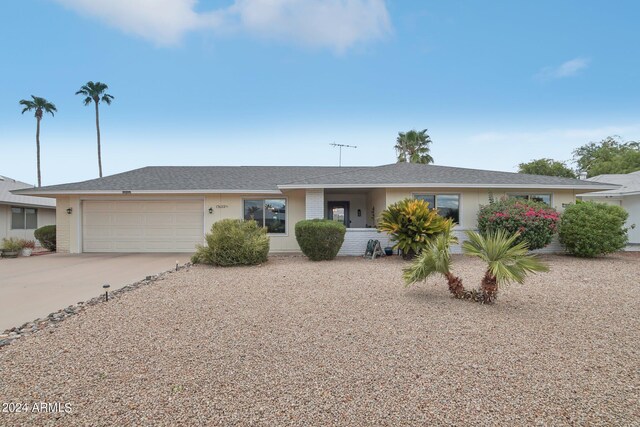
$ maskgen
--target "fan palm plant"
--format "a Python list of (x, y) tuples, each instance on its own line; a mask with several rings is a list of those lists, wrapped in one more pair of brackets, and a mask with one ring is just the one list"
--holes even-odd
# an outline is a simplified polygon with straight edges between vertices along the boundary
[(44, 98), (38, 97), (32, 95), (30, 100), (23, 99), (19, 101), (19, 104), (23, 106), (22, 114), (28, 111), (35, 111), (34, 115), (37, 121), (36, 136), (37, 158), (37, 177), (38, 187), (41, 187), (41, 173), (40, 150), (40, 123), (43, 117), (44, 113), (48, 113), (54, 116), (54, 112), (57, 112), (55, 105)]
[(433, 142), (427, 132), (427, 128), (421, 131), (413, 130), (406, 132), (399, 132), (395, 147), (397, 155), (397, 162), (401, 163), (403, 162), (427, 164), (434, 162), (433, 157), (429, 154), (430, 150), (429, 145)]
[(99, 177), (102, 177), (101, 145), (100, 135), (99, 114), (99, 103), (104, 102), (109, 106), (114, 98), (112, 95), (105, 93), (108, 88), (106, 84), (99, 82), (95, 82), (89, 81), (76, 92), (76, 95), (85, 95), (84, 103), (85, 107), (93, 102), (95, 106), (95, 114), (97, 138), (98, 159), (99, 173)]
[(498, 231), (489, 233), (485, 236), (473, 231), (467, 231), (468, 240), (463, 243), (462, 248), (466, 255), (477, 257), (487, 263), (487, 269), (481, 283), (480, 295), (476, 298), (482, 303), (494, 303), (497, 297), (499, 286), (506, 285), (512, 282), (523, 283), (528, 273), (548, 271), (548, 267), (538, 260), (536, 256), (528, 252), (528, 246), (526, 242), (515, 243), (520, 233), (509, 235), (503, 229)]
[(447, 280), (450, 293), (456, 298), (461, 299), (472, 298), (472, 293), (465, 290), (461, 279), (451, 272), (451, 257), (450, 246), (458, 243), (457, 237), (451, 232), (454, 224), (452, 219), (447, 219), (444, 225), (444, 231), (427, 244), (421, 253), (409, 267), (403, 269), (403, 277), (407, 285), (426, 280), (430, 276), (434, 274), (442, 274)]

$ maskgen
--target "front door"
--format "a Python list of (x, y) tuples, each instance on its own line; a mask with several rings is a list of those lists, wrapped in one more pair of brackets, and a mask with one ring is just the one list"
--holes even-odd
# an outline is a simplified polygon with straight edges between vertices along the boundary
[(328, 201), (328, 219), (342, 222), (347, 228), (350, 227), (349, 212), (349, 201)]

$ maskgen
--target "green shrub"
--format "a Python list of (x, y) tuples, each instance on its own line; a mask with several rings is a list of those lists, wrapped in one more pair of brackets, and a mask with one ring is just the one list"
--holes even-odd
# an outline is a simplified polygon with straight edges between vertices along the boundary
[(48, 225), (39, 228), (34, 231), (34, 236), (39, 242), (41, 246), (48, 250), (52, 251), (56, 250), (56, 225)]
[(627, 230), (624, 226), (629, 214), (620, 206), (609, 205), (589, 201), (591, 202), (579, 202), (566, 208), (561, 219), (559, 233), (560, 241), (569, 253), (581, 257), (594, 257), (618, 251), (624, 248), (628, 241)]
[(543, 203), (518, 199), (505, 199), (481, 207), (478, 214), (478, 228), (481, 235), (486, 236), (501, 230), (505, 231), (509, 236), (519, 232), (519, 237), (515, 240), (515, 244), (526, 241), (530, 250), (540, 249), (551, 243), (553, 236), (556, 232), (560, 219), (559, 213), (553, 208)]
[(266, 228), (259, 227), (256, 221), (245, 221), (237, 219), (224, 219), (213, 224), (211, 231), (206, 237), (207, 246), (198, 245), (196, 252), (192, 257), (192, 262), (208, 264), (219, 266), (250, 265), (256, 265), (267, 261), (269, 249), (269, 239)]
[(422, 251), (433, 238), (446, 230), (446, 220), (438, 214), (436, 209), (429, 209), (428, 202), (418, 199), (408, 198), (388, 206), (386, 210), (382, 212), (380, 221), (377, 227), (380, 231), (387, 232), (395, 243), (393, 248), (402, 250), (404, 258), (411, 258)]
[(7, 252), (17, 252), (21, 251), (24, 247), (24, 240), (15, 238), (3, 238), (2, 243), (2, 249)]
[(344, 236), (346, 232), (346, 227), (341, 223), (332, 220), (315, 219), (298, 221), (295, 226), (295, 233), (296, 239), (303, 253), (312, 261), (331, 260), (336, 257), (344, 241)]

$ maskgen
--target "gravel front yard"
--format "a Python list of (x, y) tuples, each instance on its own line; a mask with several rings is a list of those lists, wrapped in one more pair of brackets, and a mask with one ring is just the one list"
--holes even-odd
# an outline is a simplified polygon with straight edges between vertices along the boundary
[[(71, 402), (72, 414), (0, 413), (0, 425), (274, 425), (501, 425), (640, 425), (640, 256), (630, 253), (593, 260), (548, 256), (552, 272), (532, 277), (524, 286), (514, 285), (503, 293), (494, 307), (450, 299), (444, 281), (438, 278), (408, 289), (399, 281), (403, 262), (396, 257), (371, 261), (348, 257), (331, 262), (312, 263), (301, 257), (274, 257), (260, 267), (219, 269), (197, 266), (177, 273), (104, 304), (94, 306), (46, 331), (42, 331), (0, 349), (0, 403)], [(456, 258), (454, 267), (468, 286), (478, 284), (484, 269), (476, 260)]]

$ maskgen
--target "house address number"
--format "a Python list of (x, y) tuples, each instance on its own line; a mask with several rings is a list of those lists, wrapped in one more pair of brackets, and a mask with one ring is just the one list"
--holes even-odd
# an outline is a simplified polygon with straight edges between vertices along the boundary
[(219, 209), (228, 208), (228, 205), (216, 205), (216, 208)]

